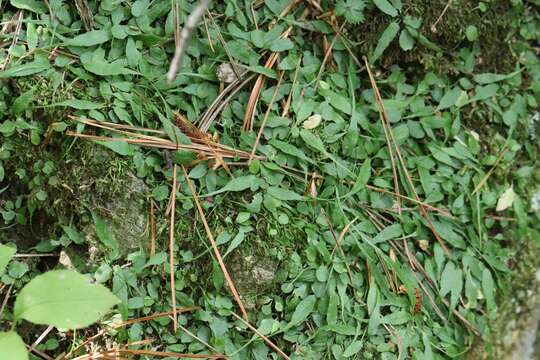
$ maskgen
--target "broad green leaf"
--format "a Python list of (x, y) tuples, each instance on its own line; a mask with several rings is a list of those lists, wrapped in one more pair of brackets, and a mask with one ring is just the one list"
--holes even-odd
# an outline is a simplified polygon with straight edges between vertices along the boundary
[(348, 346), (345, 349), (342, 355), (342, 356), (347, 358), (358, 354), (362, 348), (363, 346), (363, 341), (359, 340), (355, 340)]
[(73, 108), (81, 110), (88, 110), (99, 109), (105, 106), (101, 103), (92, 101), (76, 99), (71, 99), (69, 100), (65, 100), (61, 102), (54, 104), (54, 106), (64, 106)]
[(397, 22), (391, 22), (384, 31), (380, 38), (374, 51), (369, 62), (373, 63), (380, 57), (394, 39), (399, 31), (400, 27)]
[(403, 50), (407, 51), (412, 49), (414, 44), (414, 39), (410, 34), (408, 30), (404, 29), (405, 30), (402, 30), (400, 34), (399, 41), (400, 46)]
[(14, 309), (14, 316), (16, 320), (24, 319), (36, 324), (49, 325), (64, 329), (76, 329), (86, 327), (97, 321), (115, 305), (119, 303), (119, 299), (103, 286), (98, 284), (92, 283), (91, 278), (71, 270), (53, 270), (37, 276), (33, 279), (21, 290), (16, 299)]
[(12, 257), (16, 252), (16, 249), (0, 244), (0, 276), (4, 271), (7, 265)]
[(440, 296), (445, 297), (449, 292), (451, 295), (450, 308), (454, 309), (457, 304), (463, 285), (463, 280), (462, 271), (455, 266), (453, 262), (448, 262), (445, 267), (441, 275), (441, 279)]
[(0, 332), (0, 355), (2, 360), (28, 360), (28, 354), (25, 345), (23, 341), (17, 333), (13, 331), (6, 332)]
[(309, 131), (304, 129), (300, 129), (300, 135), (301, 137), (308, 146), (322, 153), (326, 154), (326, 151), (324, 145), (318, 136), (315, 135)]
[(290, 200), (291, 201), (297, 201), (302, 200), (305, 198), (304, 197), (290, 190), (279, 187), (272, 186), (267, 189), (268, 194), (280, 200), (286, 201)]
[(92, 216), (94, 221), (96, 233), (99, 240), (107, 247), (111, 249), (118, 249), (118, 243), (106, 222), (100, 217), (96, 213), (92, 212)]
[(292, 315), (291, 320), (287, 325), (285, 329), (289, 329), (293, 327), (298, 325), (306, 320), (313, 311), (316, 303), (316, 297), (313, 295), (309, 295), (300, 302), (295, 309)]
[(88, 47), (101, 44), (106, 42), (111, 39), (111, 35), (110, 31), (104, 30), (93, 30), (77, 36), (71, 39), (69, 39), (64, 43), (68, 46), (73, 46)]
[(373, 243), (377, 243), (397, 238), (403, 234), (403, 230), (400, 223), (395, 223), (385, 228), (372, 239)]
[(104, 59), (104, 52), (97, 50), (93, 52), (85, 52), (80, 56), (81, 62), (84, 68), (88, 71), (97, 75), (106, 76), (128, 74), (137, 74), (133, 71), (126, 67), (127, 63), (126, 59), (118, 59), (112, 62), (108, 62), (108, 61)]
[(32, 0), (10, 0), (11, 5), (15, 7), (20, 9), (27, 10), (40, 14), (44, 14), (48, 11), (44, 1)]
[(462, 90), (458, 87), (454, 87), (454, 88), (446, 92), (442, 98), (441, 99), (437, 108), (437, 110), (442, 110), (455, 106), (462, 93)]
[(0, 72), (0, 78), (18, 77), (31, 75), (39, 73), (50, 68), (50, 64), (46, 57), (36, 57), (34, 61), (27, 63), (13, 66), (6, 70)]
[(387, 0), (373, 0), (373, 2), (380, 10), (389, 15), (393, 17), (397, 16), (398, 12), (397, 11), (391, 3)]
[(270, 50), (274, 52), (280, 52), (292, 49), (294, 47), (294, 43), (291, 40), (282, 38), (278, 38), (270, 43)]
[(131, 8), (131, 12), (133, 16), (138, 17), (144, 14), (148, 8), (149, 4), (149, 0), (138, 0), (133, 3), (133, 4)]
[(34, 90), (32, 89), (20, 95), (13, 103), (11, 110), (15, 116), (16, 115), (23, 113), (26, 109), (30, 108), (30, 105), (34, 99)]
[(496, 210), (498, 212), (503, 211), (507, 209), (512, 206), (513, 203), (516, 196), (516, 195), (513, 189), (513, 186), (510, 186), (500, 197), (497, 203)]

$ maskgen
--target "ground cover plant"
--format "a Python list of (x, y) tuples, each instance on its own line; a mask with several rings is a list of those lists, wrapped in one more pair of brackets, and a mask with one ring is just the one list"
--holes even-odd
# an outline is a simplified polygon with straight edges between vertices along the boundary
[[(527, 313), (527, 289), (534, 287), (540, 231), (539, 102), (540, 96), (540, 4), (536, 1), (313, 0), (201, 1), (200, 19), (191, 25), (199, 3), (185, 0), (65, 1), (0, 0), (0, 332), (0, 349), (11, 347), (14, 324), (32, 359), (214, 358), (219, 359), (391, 359), (504, 358), (513, 344), (503, 341), (509, 311)], [(108, 287), (119, 303), (82, 327), (48, 321), (32, 325), (17, 313), (17, 300), (34, 280), (67, 271), (88, 286)]]

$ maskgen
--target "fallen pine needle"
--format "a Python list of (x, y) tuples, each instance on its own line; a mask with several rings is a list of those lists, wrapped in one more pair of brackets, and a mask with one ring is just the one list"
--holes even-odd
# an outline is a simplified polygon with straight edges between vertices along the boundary
[(239, 307), (243, 317), (247, 321), (248, 318), (247, 313), (238, 293), (234, 284), (231, 278), (220, 253), (215, 240), (207, 222), (205, 215), (199, 200), (193, 184), (190, 179), (184, 165), (181, 165), (184, 176), (190, 190), (203, 224), (214, 253), (225, 278), (228, 286), (236, 302)]

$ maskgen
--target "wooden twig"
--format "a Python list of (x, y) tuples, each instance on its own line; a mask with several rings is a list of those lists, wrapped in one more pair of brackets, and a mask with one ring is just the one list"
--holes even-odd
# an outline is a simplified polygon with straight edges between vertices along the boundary
[(169, 70), (167, 74), (167, 80), (171, 83), (174, 79), (178, 71), (178, 67), (181, 65), (181, 61), (184, 54), (187, 48), (188, 44), (193, 32), (197, 26), (201, 18), (204, 14), (209, 5), (210, 0), (200, 0), (200, 1), (193, 11), (188, 17), (180, 34), (180, 39), (179, 43), (176, 47), (174, 55), (172, 60), (170, 66)]
[(172, 204), (172, 209), (170, 213), (169, 238), (169, 261), (171, 294), (171, 298), (173, 310), (172, 317), (173, 315), (173, 324), (174, 332), (178, 331), (177, 330), (177, 318), (176, 297), (175, 282), (174, 259), (174, 252), (175, 236), (174, 232), (175, 226), (175, 208), (176, 198), (177, 176), (177, 164), (174, 164), (173, 169), (173, 178), (171, 194)]
[(189, 178), (188, 174), (184, 165), (181, 165), (184, 176), (190, 190), (200, 216), (202, 222), (212, 247), (214, 253), (225, 278), (227, 284), (236, 302), (239, 307), (243, 317), (247, 322), (248, 320), (247, 313), (234, 284), (231, 278), (220, 253), (215, 240), (208, 224), (203, 210), (197, 195), (195, 188), (193, 184)]
[(149, 221), (150, 227), (149, 225), (150, 239), (150, 247), (149, 251), (151, 257), (155, 255), (156, 249), (156, 226), (154, 212), (154, 204), (153, 200), (150, 200), (150, 217)]
[[(399, 147), (394, 137), (393, 132), (388, 119), (388, 115), (385, 109), (382, 98), (375, 80), (372, 74), (367, 58), (364, 56), (364, 60), (375, 96), (376, 101), (382, 121), (386, 123), (387, 131), (390, 139), (390, 143), (393, 144), (396, 153), (407, 182), (416, 200), (421, 201), (417, 193), (407, 168), (407, 164), (404, 160)], [(450, 252), (444, 242), (436, 230), (426, 210), (422, 205), (419, 209), (421, 215), (426, 221), (431, 231), (445, 253), (449, 256)]]
[[(338, 37), (337, 31), (333, 39), (325, 53), (324, 57), (315, 81), (314, 90), (315, 91), (318, 89), (319, 83), (326, 64), (329, 59), (331, 54), (332, 54), (332, 50), (339, 36)], [(341, 32), (346, 24), (345, 20), (342, 25), (340, 27), (338, 31), (339, 32)]]
[(283, 70), (280, 74), (280, 75), (271, 99), (268, 105), (268, 107), (260, 127), (255, 141), (251, 152), (247, 163), (251, 163), (255, 154), (256, 150), (265, 127), (267, 121), (276, 98), (283, 78), (284, 73)]
[(476, 194), (485, 184), (502, 159), (504, 155), (507, 151), (508, 150), (508, 146), (506, 143), (497, 158), (496, 161), (485, 176), (484, 176), (475, 188), (472, 193), (472, 195)]
[(242, 322), (252, 331), (262, 339), (273, 349), (282, 357), (287, 360), (290, 360), (290, 357), (284, 352), (267, 337), (261, 333), (247, 321), (239, 316), (233, 312), (230, 313), (236, 318)]
[(441, 13), (434, 23), (431, 25), (430, 30), (434, 33), (438, 32), (436, 27), (448, 10), (452, 4), (453, 0), (448, 0), (447, 3), (443, 9)]

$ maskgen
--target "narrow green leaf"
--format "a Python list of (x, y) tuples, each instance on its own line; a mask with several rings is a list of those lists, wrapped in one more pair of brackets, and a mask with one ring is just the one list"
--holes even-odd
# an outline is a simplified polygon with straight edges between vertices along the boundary
[(380, 57), (394, 39), (399, 31), (400, 27), (397, 22), (391, 22), (384, 31), (380, 38), (374, 51), (369, 62), (373, 63)]
[(373, 238), (373, 243), (377, 243), (397, 238), (403, 234), (403, 231), (400, 223), (395, 223), (385, 228), (378, 234)]
[(362, 348), (363, 346), (363, 341), (359, 340), (355, 340), (348, 346), (345, 349), (342, 355), (342, 356), (347, 358), (358, 354)]
[(268, 194), (280, 200), (286, 201), (290, 200), (291, 201), (295, 201), (304, 200), (304, 197), (290, 190), (279, 187), (272, 186), (267, 189)]
[(73, 108), (81, 110), (90, 110), (99, 109), (105, 106), (101, 103), (92, 101), (76, 99), (71, 99), (69, 100), (65, 100), (61, 102), (52, 105), (55, 106), (64, 106)]
[(0, 354), (2, 360), (28, 360), (28, 355), (25, 344), (18, 334), (13, 331), (7, 332), (0, 332)]
[(0, 72), (0, 78), (18, 77), (31, 75), (39, 73), (50, 68), (50, 64), (47, 58), (40, 57), (36, 57), (32, 62), (27, 63), (13, 66), (8, 69), (4, 71)]
[(101, 44), (106, 42), (111, 39), (111, 35), (110, 31), (104, 30), (93, 30), (77, 36), (68, 40), (64, 43), (68, 46), (73, 46), (88, 47)]
[(76, 329), (86, 327), (97, 321), (120, 300), (102, 285), (92, 283), (91, 278), (70, 270), (53, 270), (37, 276), (33, 279), (21, 290), (16, 299), (14, 309), (14, 316), (16, 320), (24, 319), (36, 324), (49, 325), (65, 329)]

